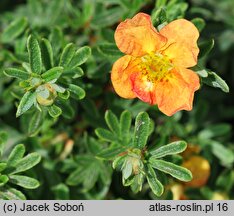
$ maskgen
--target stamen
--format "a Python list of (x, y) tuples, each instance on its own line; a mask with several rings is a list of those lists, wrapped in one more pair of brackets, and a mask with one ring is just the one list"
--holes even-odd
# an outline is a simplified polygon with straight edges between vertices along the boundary
[(159, 53), (151, 53), (141, 57), (141, 61), (142, 61), (140, 65), (141, 67), (142, 75), (143, 75), (147, 76), (147, 80), (150, 82), (160, 81), (161, 80), (167, 75), (168, 75), (173, 68), (173, 65), (167, 57)]

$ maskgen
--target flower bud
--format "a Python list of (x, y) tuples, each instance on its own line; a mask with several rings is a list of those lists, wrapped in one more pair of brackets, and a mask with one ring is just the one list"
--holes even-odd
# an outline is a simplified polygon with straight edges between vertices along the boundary
[(36, 91), (37, 95), (36, 97), (37, 101), (40, 105), (47, 106), (48, 106), (52, 105), (54, 101), (57, 96), (57, 91), (56, 93), (55, 89), (51, 86), (52, 85), (47, 83), (47, 84), (42, 85), (38, 87)]

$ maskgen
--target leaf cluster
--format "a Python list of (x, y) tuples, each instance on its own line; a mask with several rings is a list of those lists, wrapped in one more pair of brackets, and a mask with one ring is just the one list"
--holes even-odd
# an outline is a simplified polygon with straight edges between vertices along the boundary
[(131, 189), (136, 193), (142, 190), (142, 187), (145, 177), (149, 185), (155, 195), (160, 196), (162, 195), (164, 187), (157, 177), (161, 172), (166, 173), (182, 181), (189, 181), (192, 179), (192, 175), (190, 171), (184, 168), (165, 160), (164, 157), (180, 153), (186, 149), (187, 145), (185, 141), (179, 141), (168, 144), (156, 149), (148, 150), (147, 147), (147, 141), (154, 128), (153, 123), (146, 112), (139, 113), (136, 118), (134, 131), (131, 130), (131, 124), (132, 120), (131, 115), (128, 111), (124, 111), (121, 115), (119, 120), (111, 111), (107, 111), (105, 115), (105, 120), (109, 129), (99, 128), (95, 131), (97, 136), (102, 140), (111, 143), (108, 147), (97, 154), (97, 157), (106, 160), (112, 160), (112, 168), (121, 170), (122, 174), (122, 181), (124, 186), (131, 186)]
[[(14, 199), (26, 199), (25, 195), (21, 191), (17, 189), (18, 186), (23, 188), (30, 189), (34, 189), (40, 186), (40, 182), (32, 177), (28, 177), (24, 172), (32, 168), (38, 164), (41, 160), (41, 156), (36, 152), (27, 154), (28, 155), (24, 156), (25, 152), (25, 148), (23, 144), (17, 144), (12, 150), (6, 160), (1, 159), (0, 166), (0, 199), (6, 199), (10, 200)], [(7, 137), (6, 133), (2, 132), (0, 134), (0, 156), (2, 156)]]

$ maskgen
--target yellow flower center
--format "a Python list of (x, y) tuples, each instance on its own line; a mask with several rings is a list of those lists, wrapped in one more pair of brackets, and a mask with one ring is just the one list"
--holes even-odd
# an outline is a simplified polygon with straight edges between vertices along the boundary
[(173, 64), (171, 62), (168, 58), (168, 57), (159, 53), (152, 53), (154, 52), (150, 53), (141, 57), (141, 63), (140, 65), (143, 75), (146, 75), (148, 80), (151, 81), (159, 81), (165, 77), (167, 75), (168, 75), (173, 68)]

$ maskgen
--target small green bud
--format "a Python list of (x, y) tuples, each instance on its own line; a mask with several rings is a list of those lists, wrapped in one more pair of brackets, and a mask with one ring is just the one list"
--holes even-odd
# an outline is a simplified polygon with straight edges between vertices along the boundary
[(52, 105), (54, 101), (57, 96), (57, 92), (55, 90), (52, 86), (52, 85), (48, 83), (43, 85), (42, 85), (38, 87), (36, 91), (37, 93), (36, 97), (37, 101), (40, 105), (47, 106), (48, 106)]

